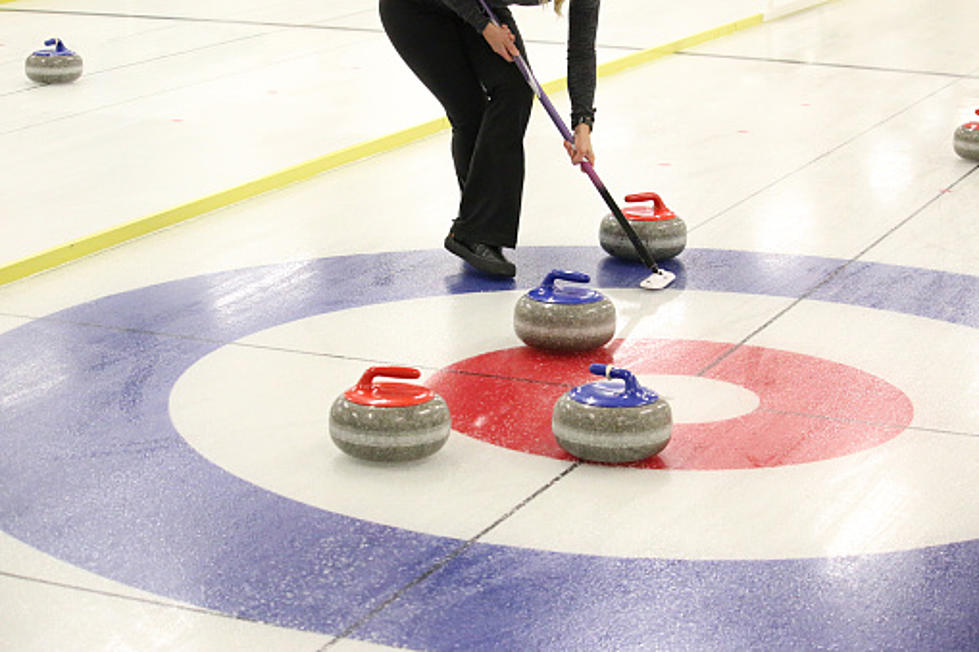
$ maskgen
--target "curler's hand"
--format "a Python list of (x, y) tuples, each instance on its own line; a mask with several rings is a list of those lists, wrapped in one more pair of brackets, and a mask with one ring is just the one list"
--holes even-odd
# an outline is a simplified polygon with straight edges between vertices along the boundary
[(519, 50), (516, 45), (516, 39), (510, 29), (505, 25), (498, 26), (489, 21), (482, 33), (484, 38), (493, 50), (508, 62), (512, 62), (515, 56), (520, 54)]
[(565, 147), (573, 165), (579, 165), (583, 160), (588, 160), (590, 164), (595, 164), (595, 155), (591, 141), (591, 132), (590, 127), (586, 124), (582, 123), (577, 126), (574, 131), (574, 144), (567, 141), (563, 142)]

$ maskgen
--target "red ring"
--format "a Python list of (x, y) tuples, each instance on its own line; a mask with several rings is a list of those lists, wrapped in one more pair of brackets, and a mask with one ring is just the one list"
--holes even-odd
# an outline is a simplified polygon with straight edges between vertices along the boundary
[[(590, 363), (614, 364), (640, 374), (698, 375), (735, 384), (754, 392), (761, 399), (758, 408), (747, 414), (722, 421), (674, 424), (670, 445), (656, 457), (629, 465), (638, 468), (703, 470), (760, 468), (812, 462), (855, 453), (881, 444), (899, 435), (912, 422), (913, 406), (908, 396), (886, 381), (853, 367), (798, 353), (753, 346), (740, 346), (724, 359), (733, 344), (703, 341), (646, 339), (625, 343), (620, 339), (597, 351), (568, 355), (554, 354), (526, 347), (498, 350), (454, 363), (435, 374), (427, 384), (448, 402), (454, 430), (485, 442), (523, 452), (560, 459), (574, 459), (559, 447), (550, 429), (554, 402), (571, 387), (596, 380), (587, 370)], [(717, 359), (722, 360), (704, 374), (699, 373)]]

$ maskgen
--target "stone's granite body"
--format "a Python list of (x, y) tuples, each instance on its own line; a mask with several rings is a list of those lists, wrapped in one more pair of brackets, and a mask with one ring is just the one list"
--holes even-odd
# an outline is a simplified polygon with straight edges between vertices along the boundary
[(339, 396), (331, 407), (329, 426), (331, 438), (340, 449), (357, 458), (373, 461), (393, 462), (414, 460), (429, 456), (443, 447), (450, 433), (451, 419), (447, 403), (437, 394), (432, 400), (416, 405), (404, 407), (380, 407), (358, 404)]
[(963, 158), (974, 161), (979, 161), (979, 123), (967, 123), (957, 128), (954, 137), (954, 149), (957, 154)]
[(633, 407), (603, 407), (587, 405), (574, 400), (566, 393), (555, 404), (552, 419), (552, 427), (555, 438), (564, 450), (581, 459), (598, 462), (615, 463), (633, 462), (651, 457), (664, 449), (670, 440), (672, 425), (672, 413), (669, 405), (662, 397), (650, 404)]
[(616, 316), (614, 304), (606, 297), (597, 302), (580, 304), (562, 304), (541, 302), (524, 295), (517, 302), (514, 313), (514, 328), (519, 338), (529, 346), (542, 349), (560, 351), (584, 351), (602, 346), (611, 340), (615, 332)]
[[(687, 238), (687, 229), (682, 219), (676, 217), (671, 219), (650, 221), (630, 220), (630, 224), (634, 229), (654, 260), (658, 261), (674, 257), (685, 249)], [(612, 214), (608, 214), (601, 220), (599, 235), (600, 245), (610, 255), (624, 260), (639, 261), (639, 256), (624, 230)]]

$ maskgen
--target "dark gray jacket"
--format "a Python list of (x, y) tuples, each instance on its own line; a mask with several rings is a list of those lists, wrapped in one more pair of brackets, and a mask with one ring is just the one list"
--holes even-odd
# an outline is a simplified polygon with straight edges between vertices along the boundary
[[(569, 22), (568, 50), (568, 86), (572, 109), (572, 128), (584, 118), (591, 120), (594, 116), (594, 101), (596, 81), (596, 65), (595, 42), (597, 30), (600, 0), (568, 0), (566, 8)], [(484, 13), (478, 0), (440, 0), (481, 33), (489, 21)], [(486, 0), (490, 7), (503, 7), (514, 4), (523, 5), (541, 5), (540, 0)]]

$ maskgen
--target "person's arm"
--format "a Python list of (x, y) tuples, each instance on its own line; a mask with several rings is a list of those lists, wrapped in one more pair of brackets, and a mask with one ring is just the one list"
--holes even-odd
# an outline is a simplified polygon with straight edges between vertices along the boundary
[(572, 110), (572, 128), (583, 122), (590, 124), (594, 119), (594, 102), (596, 82), (596, 57), (595, 46), (598, 23), (600, 0), (570, 0), (569, 15), (568, 58), (568, 85)]
[(565, 143), (573, 163), (577, 164), (586, 159), (593, 163), (595, 157), (590, 137), (595, 115), (594, 103), (596, 83), (596, 55), (595, 48), (600, 0), (570, 0), (568, 14), (569, 25), (568, 48), (568, 86), (571, 103), (571, 127), (575, 137), (575, 144)]

